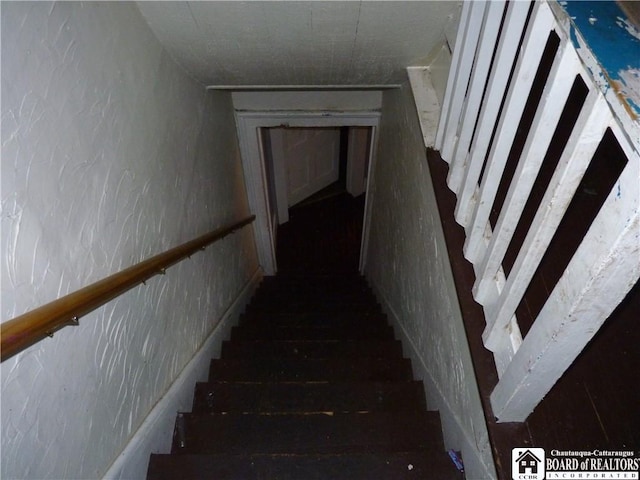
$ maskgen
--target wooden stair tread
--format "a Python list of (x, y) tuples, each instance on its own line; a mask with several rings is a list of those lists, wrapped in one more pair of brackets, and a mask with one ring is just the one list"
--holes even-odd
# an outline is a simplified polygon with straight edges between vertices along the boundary
[(370, 480), (375, 479), (398, 480), (458, 480), (463, 477), (455, 469), (445, 453), (426, 450), (415, 450), (406, 452), (395, 452), (382, 455), (374, 453), (320, 455), (316, 454), (302, 455), (195, 455), (191, 454), (175, 455), (152, 455), (149, 464), (148, 477), (160, 480), (191, 480), (207, 478), (219, 480), (256, 480), (261, 479), (298, 480)]
[(278, 298), (307, 299), (324, 301), (329, 300), (333, 301), (342, 300), (348, 301), (353, 299), (362, 300), (375, 303), (375, 296), (371, 290), (367, 288), (345, 288), (325, 287), (303, 288), (293, 286), (289, 286), (285, 288), (278, 286), (269, 287), (263, 286), (256, 290), (252, 298), (252, 302), (259, 301), (268, 301), (272, 298)]
[(346, 325), (377, 326), (387, 326), (388, 324), (386, 316), (379, 312), (352, 312), (346, 313), (342, 312), (328, 313), (309, 312), (293, 313), (279, 312), (281, 313), (269, 313), (255, 312), (253, 313), (246, 313), (240, 316), (239, 325), (269, 325), (307, 327), (316, 327), (320, 326), (327, 327), (338, 327)]
[[(444, 451), (441, 435), (439, 415), (434, 412), (406, 413), (373, 412), (365, 414), (349, 414), (339, 415), (317, 414), (262, 415), (252, 414), (209, 414), (187, 413), (180, 414), (177, 423), (183, 422), (183, 427), (177, 427), (176, 431), (183, 431), (184, 435), (174, 435), (173, 453), (242, 453), (246, 452), (270, 454), (346, 453), (393, 452), (416, 448)], [(184, 446), (179, 445), (184, 441)]]
[(375, 357), (379, 358), (386, 357), (402, 358), (402, 344), (397, 340), (336, 341), (288, 341), (266, 340), (246, 340), (248, 341), (223, 342), (221, 358), (226, 359), (240, 359), (250, 357), (254, 359), (261, 358), (285, 357), (290, 358), (327, 358), (338, 357), (342, 358)]
[(317, 312), (337, 313), (340, 312), (380, 312), (381, 308), (378, 304), (374, 304), (369, 302), (354, 303), (348, 302), (324, 302), (311, 307), (309, 302), (283, 302), (266, 303), (253, 305), (251, 303), (246, 309), (246, 313), (263, 312), (267, 313), (272, 312), (276, 313), (280, 312), (301, 313), (312, 311)]
[(335, 340), (394, 340), (394, 334), (392, 326), (378, 326), (362, 327), (358, 325), (346, 325), (343, 327), (305, 327), (271, 326), (267, 324), (259, 325), (246, 325), (233, 327), (231, 331), (231, 341), (256, 340)]
[(409, 359), (367, 358), (351, 359), (347, 362), (342, 359), (298, 359), (294, 361), (284, 358), (270, 358), (255, 362), (249, 359), (216, 359), (212, 360), (209, 373), (209, 381), (265, 382), (308, 381), (348, 381), (353, 380), (376, 381), (400, 381), (411, 380), (411, 365)]
[(280, 413), (319, 412), (331, 411), (340, 413), (349, 412), (379, 411), (398, 412), (420, 412), (426, 410), (426, 404), (422, 382), (409, 381), (405, 382), (347, 382), (325, 383), (268, 383), (250, 384), (215, 382), (207, 383), (201, 382), (196, 385), (192, 412), (276, 412)]

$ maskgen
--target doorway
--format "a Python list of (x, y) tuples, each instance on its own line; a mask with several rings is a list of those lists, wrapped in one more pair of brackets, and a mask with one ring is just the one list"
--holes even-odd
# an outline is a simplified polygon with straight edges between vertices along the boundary
[[(375, 168), (375, 154), (376, 131), (380, 116), (379, 112), (362, 112), (354, 113), (332, 112), (236, 112), (236, 116), (242, 160), (249, 203), (252, 213), (256, 215), (254, 234), (259, 260), (266, 275), (273, 275), (277, 272), (276, 252), (277, 227), (285, 205), (288, 214), (288, 200), (284, 201), (278, 198), (277, 182), (286, 182), (286, 172), (277, 167), (278, 162), (273, 163), (273, 158), (268, 158), (273, 148), (273, 137), (269, 135), (270, 150), (265, 148), (265, 128), (323, 128), (364, 127), (366, 130), (354, 129), (354, 134), (367, 139), (364, 147), (368, 152), (368, 162), (362, 167), (363, 171), (362, 181), (364, 190), (369, 191), (366, 184), (371, 184)], [(371, 195), (366, 193), (359, 265), (361, 271), (366, 261), (366, 248), (370, 218)], [(352, 179), (361, 178), (355, 169), (351, 173)], [(347, 183), (350, 176), (348, 162), (346, 171)]]
[(312, 127), (308, 128), (288, 127), (273, 127), (263, 128), (260, 135), (262, 142), (262, 156), (267, 178), (267, 192), (269, 202), (275, 204), (278, 226), (287, 223), (289, 219), (289, 208), (304, 202), (313, 201), (314, 196), (336, 195), (346, 191), (353, 197), (357, 197), (365, 192), (370, 161), (372, 127), (344, 127)]
[(276, 219), (274, 223), (277, 267), (279, 272), (297, 273), (357, 272), (359, 265), (366, 185), (370, 154), (370, 138), (372, 127), (344, 127), (272, 127), (262, 129), (263, 157), (267, 179), (268, 201), (276, 203)]

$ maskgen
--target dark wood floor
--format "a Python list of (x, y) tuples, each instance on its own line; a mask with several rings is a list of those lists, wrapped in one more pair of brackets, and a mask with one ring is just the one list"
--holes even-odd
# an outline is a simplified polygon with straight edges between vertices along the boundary
[(333, 273), (338, 272), (351, 273), (358, 272), (365, 194), (355, 198), (345, 191), (330, 187), (289, 210), (290, 221), (278, 227), (277, 240), (277, 264), (279, 273)]
[[(524, 423), (497, 424), (493, 418), (488, 398), (497, 381), (492, 355), (482, 344), (481, 337), (485, 324), (482, 308), (472, 299), (471, 290), (474, 280), (473, 267), (461, 256), (465, 232), (453, 219), (455, 196), (446, 186), (448, 166), (435, 151), (428, 151), (428, 157), (459, 298), (482, 399), (487, 417), (488, 426), (500, 478), (511, 478), (510, 465), (511, 448), (527, 446), (566, 450), (619, 449), (640, 450), (640, 329), (637, 322), (640, 317), (640, 285), (636, 285), (626, 298), (564, 375)], [(553, 277), (553, 264), (567, 265), (567, 250), (574, 241), (573, 234), (557, 241), (553, 251), (554, 258), (546, 258), (542, 267), (537, 276), (543, 280)], [(525, 298), (525, 304), (540, 303), (531, 290)], [(583, 186), (584, 191), (576, 196), (593, 197), (592, 187)]]

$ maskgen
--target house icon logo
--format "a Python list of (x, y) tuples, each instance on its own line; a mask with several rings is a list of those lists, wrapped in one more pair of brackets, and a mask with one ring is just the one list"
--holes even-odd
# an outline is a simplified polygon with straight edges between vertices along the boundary
[(541, 448), (516, 448), (512, 450), (512, 480), (544, 480), (545, 476), (545, 451)]

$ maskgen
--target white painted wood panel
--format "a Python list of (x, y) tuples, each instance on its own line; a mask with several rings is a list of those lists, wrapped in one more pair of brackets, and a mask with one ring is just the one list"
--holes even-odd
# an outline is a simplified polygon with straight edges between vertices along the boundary
[(287, 202), (289, 207), (298, 203), (339, 179), (340, 132), (339, 128), (323, 128), (305, 129), (295, 128), (291, 129), (285, 128), (283, 132), (283, 154), (287, 177)]
[(533, 24), (527, 31), (508, 93), (484, 172), (478, 200), (464, 247), (465, 258), (473, 262), (477, 262), (482, 254), (482, 238), (505, 166), (540, 60), (553, 22), (553, 17), (546, 3), (539, 2), (535, 4), (532, 19)]
[[(287, 179), (286, 166), (284, 158), (284, 142), (283, 137), (284, 129), (280, 128), (271, 128), (267, 129), (269, 133), (271, 153), (270, 158), (273, 163), (272, 170), (275, 178), (274, 179), (276, 194), (278, 225), (286, 223), (289, 219), (287, 188)], [(269, 157), (265, 155), (265, 160)], [(270, 207), (273, 211), (273, 206)]]
[(366, 127), (350, 127), (348, 134), (348, 144), (347, 161), (346, 184), (347, 192), (353, 196), (356, 197), (362, 194), (366, 191), (367, 172), (369, 165), (369, 151), (371, 147), (371, 129)]
[(436, 93), (432, 83), (429, 67), (407, 67), (407, 73), (411, 86), (419, 118), (424, 143), (426, 147), (434, 147), (435, 140), (440, 113), (440, 107)]
[(488, 150), (493, 129), (498, 120), (499, 109), (507, 86), (510, 71), (517, 55), (519, 40), (526, 21), (529, 6), (528, 2), (509, 2), (505, 21), (497, 49), (496, 58), (490, 75), (484, 100), (480, 112), (477, 130), (471, 150), (465, 163), (466, 167), (462, 186), (459, 193), (455, 213), (456, 221), (467, 229), (477, 197), (479, 176)]
[(608, 105), (600, 93), (593, 88), (587, 98), (553, 176), (542, 200), (541, 205), (530, 227), (498, 302), (485, 308), (487, 327), (483, 335), (484, 343), (489, 349), (498, 342), (508, 322), (514, 313), (568, 206), (583, 175), (607, 127), (612, 122)]
[(578, 58), (570, 44), (565, 43), (558, 51), (539, 105), (528, 136), (490, 241), (487, 251), (482, 260), (473, 290), (474, 298), (482, 304), (487, 300), (488, 290), (488, 283), (495, 281), (496, 273), (501, 264), (533, 185), (563, 110), (573, 83), (580, 67)]

